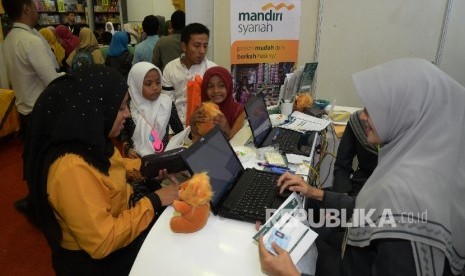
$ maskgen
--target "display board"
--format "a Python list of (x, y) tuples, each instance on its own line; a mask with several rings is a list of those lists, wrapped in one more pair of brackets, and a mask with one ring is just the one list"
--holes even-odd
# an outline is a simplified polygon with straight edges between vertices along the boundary
[(361, 106), (361, 101), (356, 92), (351, 78), (351, 74), (392, 59), (406, 57), (419, 57), (435, 61), (447, 5), (447, 1), (427, 0), (380, 0), (376, 1), (364, 0), (339, 1), (334, 0), (321, 0), (320, 11), (321, 19), (320, 30), (320, 39), (317, 45), (317, 60), (319, 64), (315, 81), (316, 97), (331, 100), (337, 99), (337, 105), (354, 106)]

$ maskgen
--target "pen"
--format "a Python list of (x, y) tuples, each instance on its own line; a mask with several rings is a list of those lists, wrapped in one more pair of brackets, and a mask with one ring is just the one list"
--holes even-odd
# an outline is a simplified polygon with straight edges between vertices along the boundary
[(269, 168), (271, 172), (282, 174), (286, 172), (289, 172), (294, 173), (296, 172), (292, 170), (287, 167), (276, 165), (269, 164), (264, 162), (258, 162), (258, 165), (263, 166)]
[(277, 140), (279, 132), (279, 131), (278, 129), (272, 139), (273, 143), (274, 142)]
[(271, 172), (282, 174), (284, 174), (286, 172), (295, 173), (295, 171), (288, 169), (290, 168), (283, 169), (285, 168), (277, 168), (273, 167), (269, 169), (271, 170)]
[(289, 170), (289, 168), (285, 166), (283, 166), (275, 165), (264, 162), (258, 162), (258, 165), (266, 167), (271, 168), (286, 169)]

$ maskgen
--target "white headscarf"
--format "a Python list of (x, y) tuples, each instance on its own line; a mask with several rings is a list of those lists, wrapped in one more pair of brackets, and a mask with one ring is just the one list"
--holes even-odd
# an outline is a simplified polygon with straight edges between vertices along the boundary
[(134, 45), (138, 43), (140, 39), (140, 37), (136, 31), (133, 28), (131, 24), (132, 23), (127, 23), (123, 25), (123, 27), (124, 31), (128, 32), (130, 35), (130, 44)]
[[(384, 208), (391, 209), (395, 219), (396, 226), (350, 228), (348, 244), (358, 246), (368, 246), (373, 239), (394, 238), (408, 240), (430, 246), (434, 250), (446, 256), (454, 274), (464, 273), (465, 263), (465, 92), (465, 88), (428, 61), (420, 59), (410, 58), (391, 61), (352, 75), (355, 86), (371, 117), (375, 128), (384, 146), (380, 149), (378, 165), (360, 192), (356, 200), (355, 209), (376, 210), (371, 217), (377, 226)], [(416, 217), (427, 211), (427, 222), (408, 223), (406, 214), (412, 214)], [(444, 256), (441, 263), (432, 264), (443, 268)]]
[[(115, 30), (112, 22), (106, 22), (105, 27), (105, 31), (107, 31), (111, 33), (113, 36), (115, 32)], [(111, 26), (111, 30), (107, 27), (110, 26)]]
[(159, 68), (152, 64), (147, 62), (137, 62), (131, 69), (128, 76), (129, 93), (131, 98), (130, 108), (132, 118), (136, 126), (132, 138), (134, 142), (135, 149), (139, 155), (143, 156), (155, 153), (152, 143), (149, 138), (153, 127), (157, 132), (160, 139), (163, 139), (166, 133), (166, 129), (171, 115), (172, 102), (169, 96), (161, 93), (156, 101), (151, 101), (143, 97), (142, 92), (143, 81), (146, 75), (149, 71), (154, 69), (158, 71), (161, 82), (162, 74)]

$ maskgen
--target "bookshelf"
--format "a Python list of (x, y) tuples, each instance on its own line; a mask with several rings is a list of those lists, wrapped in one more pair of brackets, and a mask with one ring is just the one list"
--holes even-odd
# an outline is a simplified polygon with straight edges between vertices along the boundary
[(112, 22), (115, 30), (122, 30), (121, 21), (122, 18), (121, 13), (121, 6), (119, 0), (92, 0), (93, 5), (94, 27), (95, 30), (102, 28), (105, 29), (105, 22)]
[(84, 25), (88, 24), (87, 19), (88, 17), (87, 4), (86, 0), (33, 0), (36, 6), (37, 10), (39, 14), (39, 26), (46, 26), (64, 24), (68, 23), (66, 19), (67, 12), (75, 12), (76, 23)]
[[(93, 30), (104, 29), (106, 22), (112, 22), (116, 30), (122, 29), (121, 22), (122, 22), (121, 5), (121, 0), (33, 0), (39, 15), (39, 21), (37, 29), (48, 26), (54, 26), (67, 23), (67, 13), (71, 11), (75, 13), (76, 22), (81, 24), (90, 26)], [(0, 13), (0, 34), (4, 36), (11, 29), (12, 21), (4, 14)]]

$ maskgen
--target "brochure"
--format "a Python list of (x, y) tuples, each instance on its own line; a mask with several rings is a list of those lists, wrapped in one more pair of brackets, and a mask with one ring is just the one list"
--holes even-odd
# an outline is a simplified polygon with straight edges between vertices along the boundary
[(317, 234), (301, 221), (298, 217), (303, 218), (301, 211), (304, 211), (301, 207), (302, 203), (298, 195), (294, 191), (286, 200), (255, 235), (252, 237), (257, 243), (260, 235), (263, 235), (263, 239), (265, 246), (269, 252), (276, 254), (272, 248), (271, 243), (275, 242), (284, 249), (289, 252), (294, 264), (298, 262), (316, 239)]
[(312, 116), (298, 111), (294, 111), (290, 116), (288, 122), (284, 124), (280, 125), (280, 127), (289, 129), (297, 131), (303, 133), (307, 131), (321, 131), (327, 127), (331, 122), (328, 120), (323, 119)]

